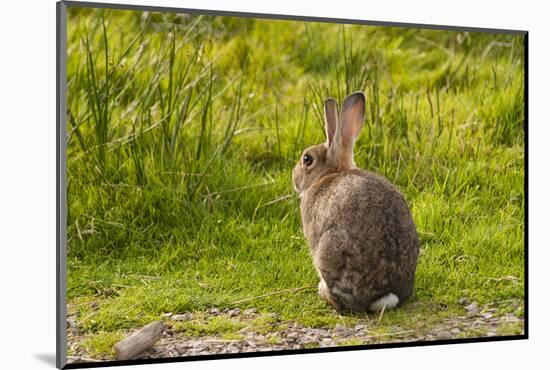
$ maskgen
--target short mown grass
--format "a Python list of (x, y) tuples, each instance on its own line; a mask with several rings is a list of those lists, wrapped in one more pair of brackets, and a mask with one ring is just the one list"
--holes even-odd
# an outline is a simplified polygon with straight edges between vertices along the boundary
[[(91, 10), (70, 7), (68, 15), (68, 121), (67, 132), (68, 239), (67, 283), (69, 311), (76, 315), (89, 352), (98, 356), (112, 356), (111, 346), (124, 330), (138, 328), (168, 312), (203, 312), (209, 308), (253, 308), (310, 326), (353, 325), (367, 315), (339, 316), (310, 289), (245, 300), (280, 290), (316, 286), (317, 279), (300, 226), (299, 202), (292, 189), (290, 172), (302, 149), (324, 140), (322, 102), (330, 96), (340, 99), (359, 89), (367, 94), (367, 121), (354, 150), (358, 166), (385, 175), (401, 189), (410, 205), (422, 242), (414, 295), (402, 308), (371, 318), (379, 331), (428, 325), (465, 311), (457, 302), (463, 297), (481, 304), (524, 297), (524, 65), (522, 36), (267, 20), (130, 11)], [(187, 334), (235, 336), (244, 324), (232, 320), (218, 319), (205, 323), (198, 320), (179, 325)], [(501, 333), (518, 332), (513, 327), (501, 329)]]

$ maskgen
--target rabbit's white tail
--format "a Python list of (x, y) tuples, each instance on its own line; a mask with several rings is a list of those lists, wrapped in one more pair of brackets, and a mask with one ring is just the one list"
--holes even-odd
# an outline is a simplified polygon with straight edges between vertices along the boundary
[(372, 311), (381, 311), (382, 309), (387, 310), (396, 307), (399, 302), (399, 298), (394, 294), (393, 293), (389, 293), (387, 294), (371, 304), (369, 308)]

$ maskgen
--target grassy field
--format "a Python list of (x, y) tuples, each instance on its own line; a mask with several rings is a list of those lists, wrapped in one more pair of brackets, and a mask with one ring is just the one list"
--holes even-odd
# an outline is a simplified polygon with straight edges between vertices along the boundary
[[(345, 25), (117, 11), (101, 11), (70, 8), (68, 26), (68, 121), (67, 134), (68, 226), (68, 307), (84, 338), (77, 344), (94, 357), (111, 358), (113, 344), (128, 331), (161, 318), (164, 313), (196, 312), (196, 319), (176, 324), (173, 329), (189, 337), (202, 334), (238, 337), (245, 323), (221, 316), (215, 320), (200, 320), (200, 314), (211, 308), (257, 308), (260, 314), (253, 325), (269, 324), (273, 312), (282, 320), (312, 327), (330, 327), (368, 321), (371, 333), (384, 333), (399, 329), (424, 330), (465, 312), (460, 298), (483, 305), (499, 303), (495, 316), (510, 313), (523, 317), (524, 279), (524, 79), (523, 40), (522, 36)], [(414, 295), (403, 307), (378, 317), (362, 315), (341, 316), (319, 299), (315, 287), (318, 282), (300, 226), (299, 202), (291, 186), (291, 170), (305, 146), (324, 141), (322, 103), (329, 95), (340, 100), (357, 89), (367, 94), (367, 120), (354, 152), (359, 167), (383, 174), (400, 188), (410, 205), (422, 241)], [(522, 325), (501, 328), (499, 333), (523, 333)]]

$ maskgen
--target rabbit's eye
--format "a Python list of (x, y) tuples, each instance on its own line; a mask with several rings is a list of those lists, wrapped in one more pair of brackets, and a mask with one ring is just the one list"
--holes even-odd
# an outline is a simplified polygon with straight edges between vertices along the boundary
[(313, 163), (313, 157), (308, 154), (304, 154), (303, 158), (303, 162), (306, 167), (310, 167)]

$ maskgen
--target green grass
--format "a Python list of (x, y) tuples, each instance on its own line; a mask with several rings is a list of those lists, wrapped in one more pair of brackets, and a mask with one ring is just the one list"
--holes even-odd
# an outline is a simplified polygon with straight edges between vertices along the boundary
[[(231, 18), (69, 8), (68, 31), (68, 131), (67, 140), (68, 220), (68, 309), (76, 314), (91, 352), (104, 357), (119, 332), (159, 319), (164, 312), (204, 311), (211, 307), (257, 307), (261, 313), (276, 312), (281, 318), (312, 326), (354, 325), (367, 315), (340, 316), (318, 298), (315, 289), (232, 303), (280, 290), (317, 285), (317, 280), (300, 225), (299, 202), (292, 189), (290, 172), (302, 149), (323, 140), (322, 101), (330, 96), (341, 99), (351, 91), (362, 90), (367, 94), (367, 120), (355, 149), (358, 166), (384, 175), (399, 187), (410, 205), (422, 241), (414, 295), (402, 308), (385, 313), (377, 328), (382, 332), (393, 327), (414, 328), (419, 321), (428, 324), (464, 312), (457, 302), (462, 296), (482, 304), (511, 298), (524, 299), (524, 222), (523, 41), (520, 36)], [(190, 334), (217, 334), (232, 337), (244, 324), (226, 318), (207, 323), (196, 320), (179, 329)]]
[(96, 356), (100, 358), (105, 358), (107, 359), (115, 357), (115, 351), (114, 346), (116, 343), (124, 338), (124, 334), (120, 332), (98, 332), (84, 339), (80, 345), (83, 349), (94, 354)]

